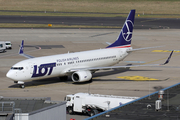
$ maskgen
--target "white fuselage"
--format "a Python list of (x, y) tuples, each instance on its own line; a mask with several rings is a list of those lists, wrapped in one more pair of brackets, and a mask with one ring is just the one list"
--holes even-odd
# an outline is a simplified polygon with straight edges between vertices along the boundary
[(8, 72), (6, 76), (11, 79), (15, 81), (27, 81), (32, 80), (43, 79), (53, 77), (57, 77), (64, 76), (68, 75), (68, 71), (72, 69), (84, 68), (101, 67), (111, 66), (116, 64), (120, 61), (122, 60), (128, 55), (127, 50), (132, 49), (131, 47), (127, 48), (121, 48), (103, 49), (93, 50), (80, 52), (63, 54), (48, 56), (33, 58), (21, 61), (14, 65)]

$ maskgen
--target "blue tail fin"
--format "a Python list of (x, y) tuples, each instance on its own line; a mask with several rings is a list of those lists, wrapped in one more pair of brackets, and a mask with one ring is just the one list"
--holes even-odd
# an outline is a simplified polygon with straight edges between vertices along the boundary
[(134, 25), (135, 11), (136, 10), (131, 10), (128, 17), (127, 18), (119, 35), (116, 41), (112, 44), (107, 47), (108, 48), (118, 48), (124, 46), (130, 46), (131, 44), (133, 29)]
[(23, 39), (19, 50), (19, 54), (23, 54), (24, 45), (24, 41)]

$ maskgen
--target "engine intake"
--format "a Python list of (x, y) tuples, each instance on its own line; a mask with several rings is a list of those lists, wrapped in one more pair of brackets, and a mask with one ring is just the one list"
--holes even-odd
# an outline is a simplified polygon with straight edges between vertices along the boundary
[(89, 71), (76, 71), (78, 72), (74, 72), (71, 77), (73, 78), (71, 79), (75, 82), (83, 82), (91, 80), (92, 76), (91, 72)]

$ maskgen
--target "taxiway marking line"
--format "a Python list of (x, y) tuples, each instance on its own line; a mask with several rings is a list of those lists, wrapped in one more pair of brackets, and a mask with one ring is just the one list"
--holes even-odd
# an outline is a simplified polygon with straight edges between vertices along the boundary
[(157, 82), (158, 79), (146, 77), (140, 76), (118, 76), (120, 77), (116, 77), (119, 78), (128, 80), (137, 81), (151, 81), (156, 80)]

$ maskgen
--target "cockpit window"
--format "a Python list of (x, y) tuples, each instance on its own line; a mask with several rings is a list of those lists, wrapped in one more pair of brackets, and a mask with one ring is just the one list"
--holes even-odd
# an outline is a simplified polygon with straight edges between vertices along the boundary
[(12, 45), (9, 43), (4, 43), (7, 45)]
[(23, 67), (11, 67), (11, 69), (16, 70), (23, 70)]
[(71, 101), (71, 97), (67, 97), (66, 100), (67, 101)]

